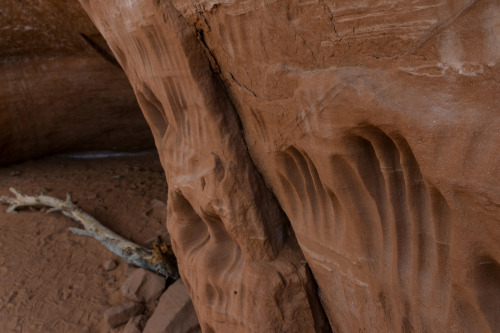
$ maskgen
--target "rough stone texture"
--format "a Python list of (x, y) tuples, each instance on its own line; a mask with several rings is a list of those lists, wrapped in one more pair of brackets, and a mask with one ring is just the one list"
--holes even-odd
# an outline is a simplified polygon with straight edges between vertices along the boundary
[(123, 330), (123, 333), (142, 333), (143, 331), (144, 325), (146, 321), (146, 317), (144, 315), (140, 315), (130, 318), (130, 319), (125, 326)]
[(165, 278), (152, 272), (147, 271), (141, 268), (137, 269), (126, 279), (121, 288), (122, 294), (129, 299), (138, 302), (143, 302), (147, 303), (155, 300), (159, 298), (165, 288)]
[(163, 293), (153, 314), (146, 324), (144, 329), (144, 333), (193, 333), (199, 331), (200, 327), (193, 304), (190, 298), (188, 291), (180, 278)]
[(213, 72), (192, 27), (176, 11), (169, 2), (135, 1), (125, 3), (109, 1), (82, 1), (83, 5), (107, 41), (128, 75), (147, 120), (152, 128), (169, 187), (168, 192), (168, 227), (181, 274), (197, 308), (201, 326), (205, 332), (264, 331), (302, 332), (327, 329), (315, 293), (315, 287), (293, 236), (289, 233), (287, 219), (253, 166), (242, 138), (237, 115)]
[(111, 328), (115, 328), (119, 326), (128, 322), (131, 318), (140, 314), (144, 311), (145, 308), (143, 304), (135, 302), (129, 302), (122, 305), (115, 306), (108, 309), (104, 312), (104, 317), (106, 321)]
[(143, 118), (126, 77), (122, 70), (112, 62), (113, 58), (104, 40), (77, 2), (54, 0), (28, 1), (16, 1), (0, 0), (0, 104), (0, 165), (69, 150), (135, 150), (153, 147), (154, 143), (147, 125)]
[[(312, 332), (312, 314), (320, 313), (300, 253), (287, 230), (287, 222), (255, 171), (254, 163), (289, 219), (297, 240), (318, 284), (322, 306), (333, 329), (340, 332), (377, 331), (493, 332), (500, 330), (500, 180), (500, 119), (499, 115), (500, 5), (494, 0), (287, 1), (166, 1), (139, 0), (126, 2), (81, 0), (131, 80), (142, 108), (154, 132), (169, 185), (168, 226), (182, 272), (205, 332), (268, 331)], [(236, 111), (240, 118), (247, 145), (242, 141)]]

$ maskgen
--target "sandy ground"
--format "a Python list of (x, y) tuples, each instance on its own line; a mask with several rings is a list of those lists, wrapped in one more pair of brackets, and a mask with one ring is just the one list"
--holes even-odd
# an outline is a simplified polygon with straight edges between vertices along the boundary
[[(69, 232), (68, 227), (78, 225), (60, 213), (48, 214), (32, 209), (10, 214), (5, 213), (6, 206), (0, 206), (0, 332), (121, 332), (123, 327), (113, 330), (109, 329), (103, 319), (103, 312), (108, 308), (125, 302), (119, 289), (131, 268), (93, 239), (79, 237)], [(23, 193), (33, 195), (42, 192), (62, 199), (69, 191), (78, 205), (114, 231), (135, 242), (150, 247), (157, 234), (166, 236), (165, 223), (166, 181), (156, 154), (150, 153), (139, 156), (92, 159), (79, 159), (62, 157), (33, 161), (0, 169), (0, 195), (8, 195), (8, 187), (14, 187)], [(119, 266), (111, 271), (105, 271), (102, 266), (107, 259), (114, 259)]]

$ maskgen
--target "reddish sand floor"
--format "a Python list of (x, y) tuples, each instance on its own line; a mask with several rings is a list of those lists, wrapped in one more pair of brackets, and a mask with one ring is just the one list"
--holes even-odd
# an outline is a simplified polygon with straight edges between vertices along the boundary
[[(78, 225), (60, 213), (46, 214), (34, 209), (8, 214), (4, 211), (8, 206), (0, 206), (0, 332), (121, 332), (123, 327), (113, 330), (109, 329), (103, 319), (103, 312), (109, 307), (123, 303), (120, 287), (130, 269), (127, 265), (93, 239), (79, 237), (69, 232), (68, 227)], [(8, 195), (8, 187), (14, 187), (23, 193), (33, 195), (43, 193), (63, 199), (69, 191), (78, 205), (114, 231), (135, 242), (149, 247), (157, 235), (166, 235), (165, 224), (166, 181), (156, 154), (150, 153), (139, 156), (92, 159), (79, 159), (62, 157), (33, 161), (0, 169), (0, 195)], [(108, 272), (101, 267), (107, 259), (114, 259), (118, 264), (117, 268)]]

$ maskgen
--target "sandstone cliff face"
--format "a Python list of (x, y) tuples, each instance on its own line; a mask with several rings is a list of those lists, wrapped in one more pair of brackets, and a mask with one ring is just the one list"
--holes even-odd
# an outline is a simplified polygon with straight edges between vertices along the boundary
[(120, 150), (145, 149), (154, 145), (147, 123), (143, 119), (132, 90), (123, 71), (116, 63), (104, 40), (78, 3), (73, 1), (0, 1), (0, 120), (0, 165), (67, 150), (115, 149)]
[[(127, 73), (154, 134), (169, 184), (168, 223), (183, 277), (191, 293), (204, 331), (313, 331), (324, 327), (311, 280), (314, 276), (322, 306), (334, 331), (459, 332), (500, 330), (500, 246), (499, 115), (500, 5), (495, 1), (301, 1), (202, 1), (198, 2), (137, 0), (129, 2), (80, 0)], [(309, 275), (302, 258), (302, 252), (314, 275)], [(260, 173), (279, 203), (264, 186)], [(295, 235), (301, 250), (293, 245)], [(288, 218), (294, 233), (288, 231)]]
[(170, 3), (105, 1), (81, 1), (117, 57), (131, 81), (141, 107), (152, 129), (168, 183), (168, 212), (167, 225), (182, 277), (191, 295), (204, 332), (218, 332), (327, 331), (328, 327), (320, 308), (313, 280), (289, 227), (286, 217), (256, 171), (246, 149), (236, 113), (219, 81), (212, 71), (194, 30)]

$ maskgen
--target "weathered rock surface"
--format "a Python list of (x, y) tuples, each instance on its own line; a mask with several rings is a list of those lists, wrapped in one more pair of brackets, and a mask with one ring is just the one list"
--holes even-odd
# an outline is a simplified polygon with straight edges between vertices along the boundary
[(158, 299), (164, 290), (166, 282), (165, 278), (152, 272), (139, 268), (134, 271), (125, 281), (121, 287), (122, 294), (129, 299), (138, 302), (143, 302), (147, 303)]
[(53, 0), (31, 1), (13, 1), (1, 0), (0, 5), (0, 104), (0, 165), (68, 150), (135, 150), (153, 147), (154, 142), (139, 109), (131, 88), (123, 71), (113, 63), (114, 59), (108, 50), (104, 40), (77, 2)]
[(201, 326), (205, 332), (264, 331), (304, 332), (323, 329), (327, 327), (321, 312), (316, 311), (319, 306), (314, 284), (292, 234), (288, 229), (288, 221), (272, 195), (267, 189), (253, 165), (243, 140), (236, 112), (213, 72), (192, 27), (168, 2), (143, 1), (122, 3), (110, 0), (81, 2), (105, 38), (130, 79), (144, 113), (152, 128), (169, 187), (168, 206), (168, 227), (181, 274), (197, 308)]
[(200, 332), (200, 328), (194, 307), (189, 295), (188, 291), (183, 282), (179, 279), (173, 284), (163, 293), (153, 314), (147, 323), (144, 329), (144, 333), (191, 333)]
[[(156, 2), (151, 0), (121, 1), (80, 0), (130, 78), (140, 104), (152, 128), (169, 184), (168, 227), (181, 270), (205, 332), (266, 331), (309, 332), (323, 328), (313, 283), (301, 256), (303, 252), (318, 285), (321, 303), (333, 330), (341, 332), (374, 331), (494, 332), (500, 330), (500, 177), (500, 113), (498, 101), (500, 96), (500, 6), (496, 0), (404, 1), (244, 1)], [(289, 219), (294, 233), (288, 231), (288, 223), (254, 167), (265, 179)], [(247, 145), (241, 138), (239, 115)], [(293, 246), (295, 234), (301, 250)]]

